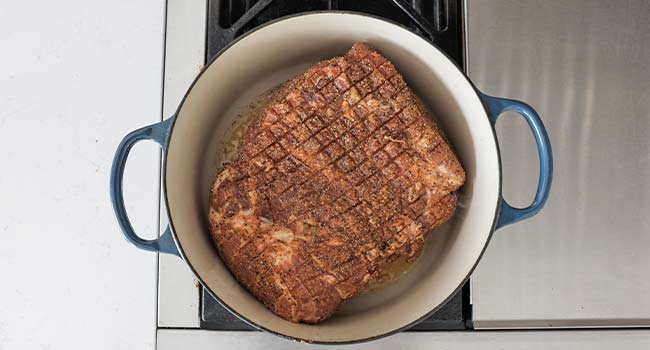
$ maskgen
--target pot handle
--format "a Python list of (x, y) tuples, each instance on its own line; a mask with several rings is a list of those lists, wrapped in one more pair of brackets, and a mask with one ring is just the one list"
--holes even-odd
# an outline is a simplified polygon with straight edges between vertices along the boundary
[(152, 140), (159, 144), (163, 152), (166, 152), (166, 142), (174, 116), (164, 121), (138, 129), (126, 135), (119, 145), (116, 152), (112, 165), (110, 183), (110, 192), (113, 208), (119, 225), (126, 239), (137, 247), (141, 249), (155, 252), (166, 253), (180, 256), (172, 236), (169, 224), (163, 233), (158, 239), (147, 240), (140, 237), (136, 234), (127, 216), (123, 195), (123, 177), (126, 161), (132, 147), (138, 142), (144, 140)]
[(525, 119), (530, 127), (536, 142), (537, 146), (540, 164), (540, 172), (537, 190), (533, 201), (528, 207), (522, 208), (515, 208), (508, 204), (502, 196), (500, 200), (500, 208), (496, 225), (496, 229), (530, 218), (539, 212), (545, 204), (548, 198), (552, 180), (553, 166), (551, 145), (546, 131), (542, 122), (537, 113), (532, 107), (525, 103), (520, 101), (510, 99), (494, 97), (480, 93), (480, 97), (488, 112), (489, 117), (493, 127), (494, 127), (499, 116), (506, 111), (513, 111), (517, 113)]

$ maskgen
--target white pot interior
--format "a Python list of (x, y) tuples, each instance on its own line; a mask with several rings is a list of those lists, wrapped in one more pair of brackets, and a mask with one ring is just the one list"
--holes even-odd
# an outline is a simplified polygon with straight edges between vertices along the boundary
[[(289, 18), (269, 25), (248, 35), (230, 47), (211, 64), (192, 88), (179, 111), (171, 136), (166, 161), (165, 186), (170, 219), (185, 258), (205, 285), (224, 303), (243, 317), (264, 328), (284, 335), (309, 341), (330, 342), (356, 341), (382, 335), (403, 327), (419, 319), (440, 305), (457, 289), (476, 263), (489, 237), (498, 202), (500, 181), (497, 148), (489, 121), (478, 97), (464, 76), (443, 53), (416, 35), (396, 25), (372, 17), (343, 13), (319, 13)], [(315, 62), (342, 54), (357, 42), (367, 42), (392, 61), (411, 87), (430, 109), (455, 149), (467, 174), (467, 181), (460, 191), (458, 209), (453, 219), (442, 228), (431, 233), (424, 250), (411, 269), (396, 281), (375, 291), (348, 300), (334, 316), (319, 325), (294, 324), (275, 316), (241, 286), (222, 263), (210, 239), (207, 223), (208, 200), (210, 185), (223, 158), (223, 142), (232, 131), (232, 123), (251, 101), (265, 91), (299, 73)]]

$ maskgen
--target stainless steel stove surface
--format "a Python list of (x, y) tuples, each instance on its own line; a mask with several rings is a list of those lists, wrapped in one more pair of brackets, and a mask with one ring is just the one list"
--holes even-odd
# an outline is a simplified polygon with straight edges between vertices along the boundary
[[(208, 62), (231, 42), (246, 32), (275, 19), (311, 11), (354, 11), (372, 14), (401, 24), (419, 35), (432, 42), (448, 54), (460, 67), (464, 67), (462, 19), (461, 2), (453, 0), (439, 0), (431, 1), (413, 0), (409, 1), (397, 0), (378, 0), (368, 1), (334, 0), (285, 1), (271, 0), (208, 0), (206, 46), (206, 62)], [(468, 283), (464, 288), (436, 313), (411, 329), (420, 331), (435, 330), (456, 330), (471, 327)], [(206, 290), (202, 288), (201, 293), (200, 320), (200, 328), (215, 330), (255, 330), (223, 308)]]
[[(468, 286), (432, 317), (413, 329), (421, 330), (473, 328), (477, 330), (496, 329), (501, 331), (403, 332), (365, 346), (373, 349), (428, 348), (462, 349), (477, 347), (488, 349), (519, 349), (541, 344), (554, 348), (610, 349), (616, 347), (650, 349), (650, 283), (646, 267), (650, 265), (650, 221), (647, 213), (650, 207), (649, 108), (650, 70), (646, 69), (650, 50), (649, 24), (650, 8), (645, 0), (614, 2), (583, 0), (559, 1), (463, 0), (414, 1), (380, 0), (354, 1), (209, 0), (203, 1), (167, 0), (162, 119), (173, 115), (191, 83), (209, 59), (240, 35), (275, 18), (306, 11), (353, 10), (381, 16), (405, 26), (440, 47), (467, 72), (477, 87), (491, 94), (525, 100), (538, 110), (548, 131), (557, 165), (551, 197), (543, 212), (535, 218), (496, 233), (471, 279), (471, 306)], [(161, 254), (158, 259), (157, 349), (209, 349), (218, 348), (257, 349), (295, 349), (297, 344), (254, 331), (223, 309), (202, 288), (186, 264), (175, 256)], [(504, 195), (516, 205), (529, 203), (532, 194), (524, 188), (533, 188), (538, 170), (536, 152), (525, 122), (505, 115), (496, 127), (503, 159)], [(167, 224), (163, 203), (161, 207), (161, 231)], [(323, 347), (300, 344), (299, 348), (314, 349)], [(592, 328), (626, 328), (599, 331)]]

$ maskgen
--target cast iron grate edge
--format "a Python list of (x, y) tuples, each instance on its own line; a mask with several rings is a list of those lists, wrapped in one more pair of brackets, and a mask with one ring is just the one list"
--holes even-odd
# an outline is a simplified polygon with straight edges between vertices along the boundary
[[(341, 0), (208, 0), (207, 22), (206, 57), (207, 62), (235, 39), (250, 30), (269, 21), (288, 15), (311, 11), (341, 10), (367, 13), (385, 18), (397, 22), (436, 45), (448, 54), (460, 67), (464, 67), (462, 19), (461, 0), (371, 0), (365, 1)], [(409, 329), (409, 331), (458, 330), (472, 328), (471, 317), (471, 306), (469, 302), (469, 282), (445, 304), (442, 308), (425, 320)], [(229, 312), (214, 299), (206, 290), (202, 288), (200, 302), (200, 329), (223, 330), (256, 330)]]

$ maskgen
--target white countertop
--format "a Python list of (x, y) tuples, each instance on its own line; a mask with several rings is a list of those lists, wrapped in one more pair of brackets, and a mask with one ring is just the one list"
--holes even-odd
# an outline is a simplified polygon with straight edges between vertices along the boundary
[[(128, 131), (161, 119), (165, 0), (121, 1), (63, 1), (0, 1), (0, 184), (0, 276), (0, 349), (151, 349), (155, 348), (156, 306), (156, 255), (144, 253), (127, 244), (118, 229), (110, 203), (108, 189), (110, 165), (117, 144)], [(129, 162), (125, 180), (127, 205), (136, 229), (153, 237), (158, 225), (158, 151), (153, 144), (137, 145)]]

